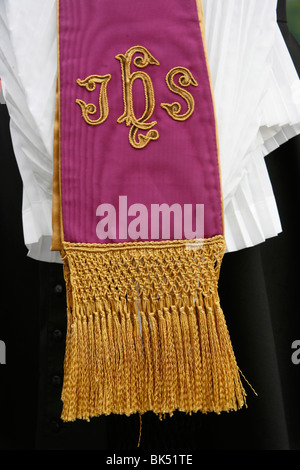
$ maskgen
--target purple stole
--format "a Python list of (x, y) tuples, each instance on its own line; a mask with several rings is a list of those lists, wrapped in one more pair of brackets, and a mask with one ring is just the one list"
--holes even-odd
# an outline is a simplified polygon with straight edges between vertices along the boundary
[(121, 0), (58, 0), (58, 78), (55, 132), (53, 195), (53, 231), (52, 250), (61, 250), (67, 290), (67, 314), (68, 322), (64, 368), (63, 405), (62, 419), (68, 421), (113, 413), (121, 414), (144, 413), (151, 410), (160, 416), (179, 410), (187, 413), (236, 410), (245, 404), (245, 395), (218, 295), (218, 279), (225, 248), (222, 197), (215, 114), (205, 47), (204, 21), (201, 0)]

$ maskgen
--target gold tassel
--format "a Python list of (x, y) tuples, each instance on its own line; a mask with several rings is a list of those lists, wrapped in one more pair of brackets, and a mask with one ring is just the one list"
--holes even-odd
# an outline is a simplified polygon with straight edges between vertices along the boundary
[(220, 268), (225, 248), (224, 238), (220, 236), (207, 240), (158, 242), (109, 245), (64, 244), (64, 260), (67, 291), (67, 331), (64, 384), (62, 394), (63, 406), (62, 419), (67, 422), (111, 413), (128, 415), (152, 411), (162, 418), (167, 414), (171, 415), (177, 410), (187, 413), (200, 411), (204, 413), (237, 410), (246, 404), (246, 394), (243, 388), (217, 291)]

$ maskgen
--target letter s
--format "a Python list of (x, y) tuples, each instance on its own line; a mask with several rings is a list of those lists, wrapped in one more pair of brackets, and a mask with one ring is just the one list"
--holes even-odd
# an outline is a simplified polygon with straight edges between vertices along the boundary
[(187, 68), (183, 67), (175, 67), (169, 71), (166, 77), (166, 82), (168, 87), (172, 92), (177, 94), (186, 101), (187, 106), (187, 110), (184, 114), (180, 114), (181, 106), (179, 102), (174, 102), (171, 104), (165, 103), (161, 103), (161, 107), (166, 110), (169, 115), (175, 120), (180, 121), (185, 121), (193, 114), (195, 105), (194, 99), (192, 95), (186, 90), (176, 85), (174, 81), (174, 77), (178, 74), (180, 74), (179, 83), (182, 87), (187, 87), (191, 85), (198, 86), (197, 82), (194, 78), (192, 74)]

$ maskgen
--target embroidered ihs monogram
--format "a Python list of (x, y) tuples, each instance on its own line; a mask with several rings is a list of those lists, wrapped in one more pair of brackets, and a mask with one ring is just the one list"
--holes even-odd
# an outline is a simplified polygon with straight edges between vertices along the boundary
[[(160, 66), (159, 62), (144, 46), (134, 46), (129, 49), (123, 54), (118, 54), (115, 58), (120, 62), (123, 91), (124, 112), (116, 121), (120, 124), (125, 123), (126, 126), (130, 127), (129, 134), (129, 141), (132, 147), (139, 149), (146, 147), (150, 141), (156, 141), (159, 137), (159, 131), (153, 127), (157, 124), (157, 120), (151, 120), (155, 106), (155, 95), (151, 78), (145, 71), (131, 71), (132, 61), (134, 66), (140, 69), (149, 66)], [(165, 110), (171, 118), (177, 121), (185, 121), (193, 114), (195, 105), (193, 96), (185, 88), (191, 85), (196, 87), (198, 84), (190, 71), (186, 67), (176, 66), (167, 73), (165, 81), (170, 91), (180, 96), (186, 103), (187, 108), (186, 112), (181, 113), (181, 105), (178, 101), (171, 103), (161, 103), (161, 107)], [(96, 84), (100, 84), (98, 118), (94, 119), (90, 117), (96, 115), (97, 109), (95, 105), (91, 103), (87, 103), (81, 99), (76, 99), (76, 103), (80, 106), (83, 118), (87, 124), (94, 126), (101, 124), (109, 117), (109, 109), (107, 93), (107, 87), (111, 77), (110, 73), (105, 75), (91, 75), (84, 79), (77, 79), (77, 84), (82, 87), (91, 92), (96, 90)], [(145, 109), (141, 117), (137, 117), (134, 110), (133, 87), (133, 82), (138, 79), (141, 80), (144, 88), (145, 100)], [(178, 81), (179, 85), (174, 82), (174, 76), (179, 75)], [(139, 55), (134, 58), (135, 54)]]

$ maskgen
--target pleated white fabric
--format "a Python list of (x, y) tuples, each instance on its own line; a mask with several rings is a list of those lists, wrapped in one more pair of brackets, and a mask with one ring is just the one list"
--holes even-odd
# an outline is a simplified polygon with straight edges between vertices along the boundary
[[(276, 0), (203, 0), (206, 28), (208, 56), (213, 87), (219, 138), (221, 174), (224, 204), (225, 237), (228, 251), (238, 250), (255, 245), (281, 232), (280, 218), (265, 162), (264, 157), (280, 145), (300, 133), (300, 84), (295, 68), (276, 22)], [(10, 113), (12, 139), (15, 153), (24, 185), (23, 212), (24, 238), (32, 258), (52, 262), (61, 262), (59, 254), (50, 250), (52, 227), (52, 188), (53, 132), (57, 65), (56, 10), (56, 0), (1, 0), (0, 5), (0, 71), (5, 99)]]
[(228, 252), (256, 245), (280, 233), (282, 229), (275, 199), (265, 162), (264, 157), (279, 146), (300, 132), (300, 89), (298, 76), (277, 23), (276, 12), (277, 0), (228, 0), (221, 2), (217, 0), (203, 0), (206, 28), (208, 55), (213, 88), (220, 144), (220, 158), (224, 205), (225, 235)]
[(25, 243), (29, 251), (29, 256), (35, 259), (52, 262), (61, 262), (59, 253), (50, 251), (52, 228), (52, 182), (54, 117), (57, 68), (56, 25), (56, 0), (29, 0), (22, 2), (15, 0), (0, 1), (0, 74), (2, 81), (4, 96), (10, 116), (10, 127), (13, 146), (23, 183), (23, 226)]

